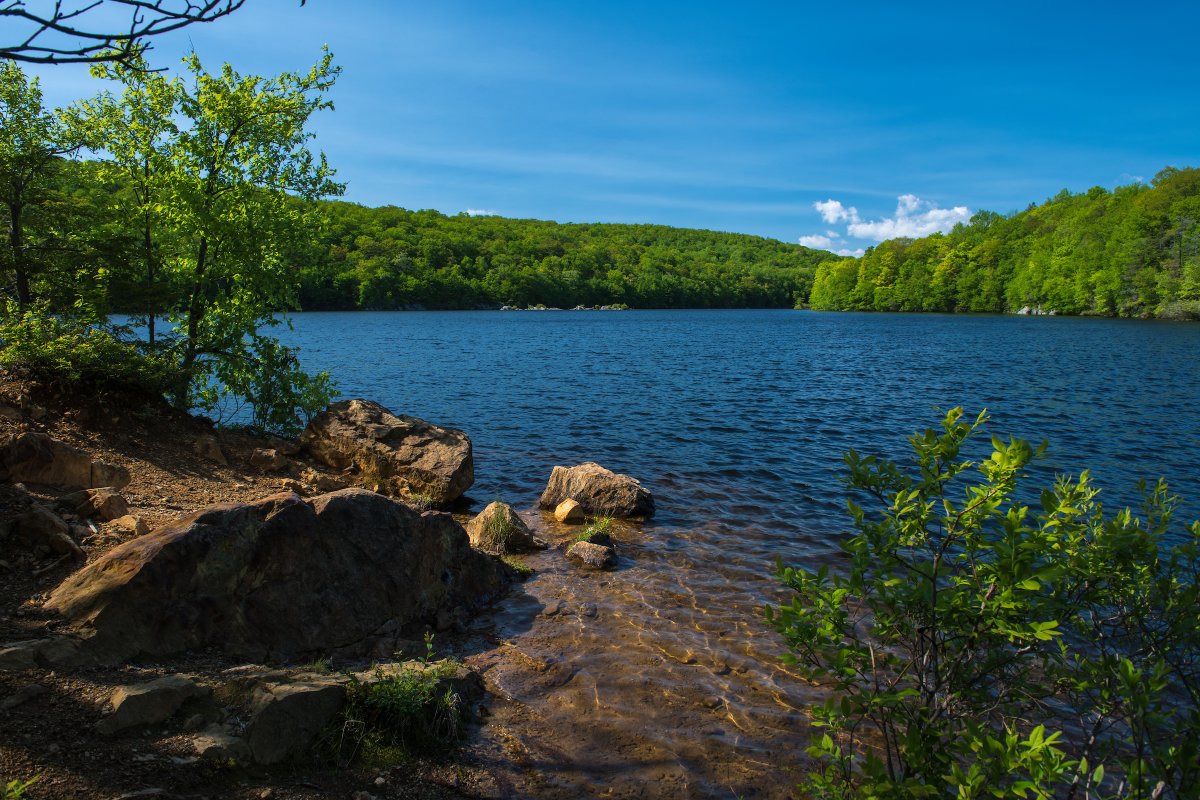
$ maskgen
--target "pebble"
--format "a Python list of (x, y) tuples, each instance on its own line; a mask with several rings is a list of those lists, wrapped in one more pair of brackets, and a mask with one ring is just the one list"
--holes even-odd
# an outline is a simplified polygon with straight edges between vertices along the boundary
[(382, 787), (386, 784), (386, 780), (381, 776), (375, 778), (374, 783), (375, 787)]
[(597, 616), (598, 612), (597, 606), (593, 603), (585, 603), (580, 606), (580, 614), (585, 617), (594, 618)]

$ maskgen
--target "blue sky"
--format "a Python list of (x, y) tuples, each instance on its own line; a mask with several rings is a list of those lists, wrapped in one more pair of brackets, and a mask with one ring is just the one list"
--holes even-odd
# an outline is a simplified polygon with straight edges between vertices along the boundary
[[(1196, 153), (1200, 124), (1200, 63), (1191, 40), (1200, 22), (1200, 3), (944, 3), (660, 2), (400, 2), (352, 0), (248, 0), (246, 7), (224, 20), (157, 41), (153, 61), (172, 68), (190, 45), (212, 69), (226, 59), (241, 71), (264, 74), (310, 66), (326, 41), (345, 71), (332, 95), (338, 109), (313, 121), (319, 144), (348, 185), (346, 198), (361, 203), (571, 221), (643, 222), (751, 233), (850, 253), (886, 237), (942, 230), (979, 209), (1012, 212), (1066, 188), (1076, 191), (1149, 179), (1164, 166), (1200, 166)], [(84, 68), (38, 68), (48, 100), (59, 105), (98, 89)]]

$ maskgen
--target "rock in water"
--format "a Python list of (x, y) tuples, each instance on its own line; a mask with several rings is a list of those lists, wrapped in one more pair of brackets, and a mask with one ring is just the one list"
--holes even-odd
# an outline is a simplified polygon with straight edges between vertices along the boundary
[(122, 488), (130, 482), (130, 475), (125, 468), (93, 460), (83, 451), (40, 432), (26, 432), (8, 438), (0, 444), (0, 480), (56, 486), (89, 488), (106, 487)]
[(609, 570), (615, 568), (617, 561), (615, 548), (608, 546), (596, 544), (585, 541), (580, 541), (575, 543), (567, 550), (566, 555), (568, 559), (588, 568), (600, 570)]
[(396, 415), (373, 401), (355, 399), (332, 404), (311, 421), (301, 437), (301, 441), (316, 459), (340, 471), (357, 465), (361, 479), (369, 484), (376, 483), (396, 496), (425, 496), (435, 505), (445, 504), (461, 496), (474, 482), (471, 440), (461, 431), (440, 427), (411, 416)]
[(548, 484), (539, 501), (540, 506), (545, 509), (554, 509), (565, 499), (574, 499), (588, 514), (618, 517), (648, 517), (654, 514), (654, 500), (649, 491), (642, 487), (637, 480), (629, 476), (615, 473), (592, 461), (572, 467), (554, 466)]
[(490, 504), (465, 526), (473, 546), (487, 552), (500, 555), (515, 553), (524, 553), (539, 549), (539, 545), (528, 526), (507, 504), (497, 501)]
[(475, 609), (499, 595), (509, 581), (502, 563), (470, 548), (466, 531), (447, 514), (417, 513), (394, 501), (365, 490), (347, 489), (306, 500), (287, 492), (254, 503), (213, 506), (121, 545), (61, 583), (45, 606), (61, 614), (83, 638), (92, 659), (112, 662), (138, 655), (162, 655), (213, 645), (236, 657), (285, 660), (303, 654), (369, 650), (373, 632), (393, 619), (408, 630), (436, 620), (439, 611), (460, 607)]
[(583, 523), (586, 519), (584, 510), (580, 504), (573, 499), (569, 498), (559, 503), (554, 510), (554, 515), (557, 521), (561, 523), (576, 524)]

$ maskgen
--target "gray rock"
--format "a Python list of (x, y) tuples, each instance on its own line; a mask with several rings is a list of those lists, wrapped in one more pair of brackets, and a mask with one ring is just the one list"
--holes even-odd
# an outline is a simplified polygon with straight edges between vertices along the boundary
[(192, 739), (192, 745), (198, 757), (202, 760), (223, 763), (233, 762), (242, 764), (249, 763), (251, 759), (250, 748), (243, 739), (234, 735), (220, 725), (211, 725)]
[(299, 757), (308, 751), (320, 732), (342, 708), (345, 700), (345, 687), (334, 679), (281, 684), (261, 688), (256, 693), (251, 707), (252, 717), (248, 729), (247, 741), (253, 761), (260, 764), (273, 764)]
[(143, 684), (118, 687), (111, 699), (112, 712), (95, 725), (98, 732), (107, 735), (128, 729), (156, 724), (172, 717), (188, 699), (202, 695), (206, 692), (191, 680), (179, 675), (168, 675)]

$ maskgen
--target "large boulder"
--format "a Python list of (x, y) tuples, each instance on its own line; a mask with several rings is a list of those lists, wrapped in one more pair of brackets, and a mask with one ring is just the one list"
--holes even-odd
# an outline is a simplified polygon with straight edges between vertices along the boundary
[(591, 461), (572, 467), (554, 466), (547, 486), (539, 500), (539, 505), (545, 509), (556, 509), (564, 500), (573, 499), (589, 514), (616, 517), (648, 517), (654, 514), (654, 500), (649, 491), (642, 487), (637, 480), (627, 475), (615, 473)]
[(355, 399), (332, 404), (311, 421), (301, 436), (301, 441), (313, 457), (331, 467), (340, 470), (356, 467), (362, 480), (396, 496), (428, 498), (435, 505), (445, 504), (461, 496), (474, 481), (471, 439), (461, 431), (437, 426), (414, 417), (394, 414), (378, 404), (367, 400)]
[(502, 563), (470, 548), (466, 532), (449, 515), (432, 512), (420, 514), (388, 498), (361, 489), (347, 489), (306, 500), (289, 492), (255, 502), (213, 506), (121, 545), (67, 579), (52, 594), (45, 607), (62, 615), (83, 638), (93, 659), (111, 662), (139, 655), (162, 655), (213, 645), (236, 657), (285, 660), (301, 655), (368, 651), (373, 633), (387, 624), (403, 632), (435, 621), (440, 610), (477, 608), (500, 594), (510, 579)]
[(131, 480), (126, 468), (93, 460), (86, 452), (39, 432), (26, 432), (5, 438), (0, 444), (0, 481), (28, 483), (64, 487), (92, 488), (105, 487), (123, 488)]
[(473, 546), (486, 552), (499, 555), (530, 552), (541, 547), (528, 526), (511, 507), (502, 502), (497, 501), (488, 505), (475, 517), (468, 522), (465, 527)]

